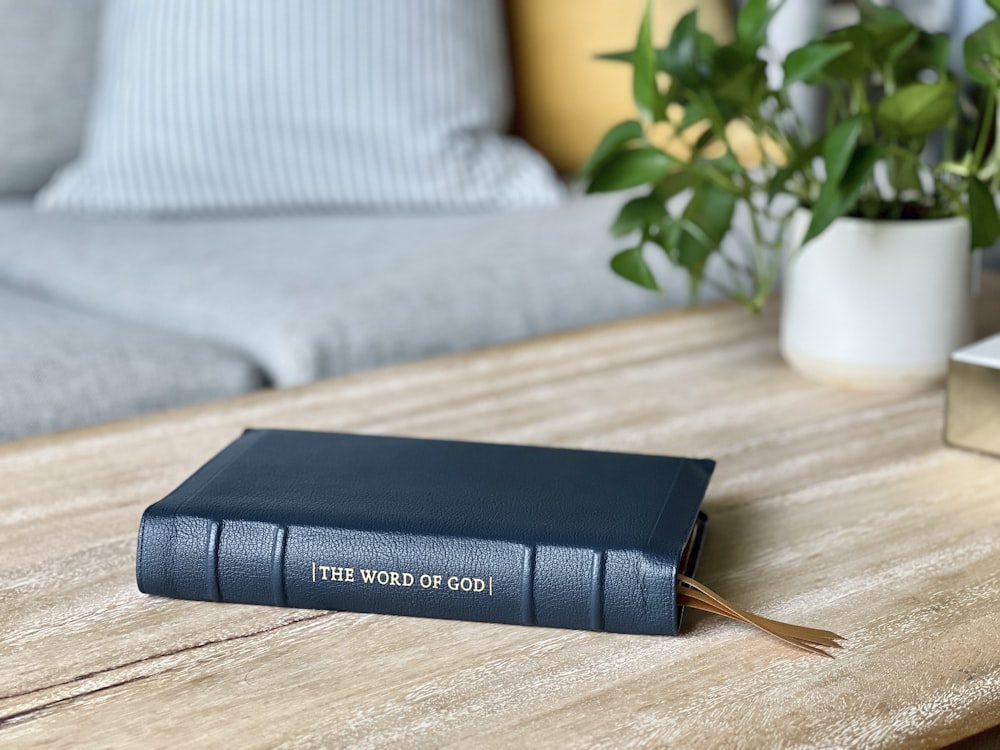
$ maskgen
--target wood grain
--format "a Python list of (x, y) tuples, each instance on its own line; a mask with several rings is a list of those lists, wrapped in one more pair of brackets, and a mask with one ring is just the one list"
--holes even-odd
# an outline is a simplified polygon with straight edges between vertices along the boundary
[[(501, 348), (350, 376), (298, 389), (260, 394), (70, 433), (0, 445), (0, 744), (65, 747), (122, 745), (288, 747), (592, 746), (597, 747), (936, 747), (1000, 724), (1000, 460), (942, 446), (942, 392), (901, 395), (840, 392), (800, 379), (779, 360), (774, 311), (756, 320), (733, 306), (654, 316)], [(850, 638), (835, 661), (802, 654), (746, 626), (691, 611), (678, 638), (631, 636), (395, 617), (176, 601), (143, 596), (134, 587), (134, 547), (139, 515), (247, 426), (278, 426), (711, 456), (720, 462), (705, 505), (711, 521), (699, 578), (734, 602), (769, 616), (829, 628)], [(984, 329), (1000, 330), (1000, 284), (988, 277)]]

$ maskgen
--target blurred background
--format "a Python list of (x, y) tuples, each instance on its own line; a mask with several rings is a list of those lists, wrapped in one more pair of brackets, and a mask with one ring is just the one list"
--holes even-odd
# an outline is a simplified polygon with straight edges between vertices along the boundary
[[(607, 233), (621, 202), (612, 195), (584, 195), (574, 177), (610, 126), (635, 116), (629, 66), (595, 60), (596, 54), (633, 48), (644, 0), (215, 0), (0, 0), (0, 439), (18, 438), (271, 387), (292, 386), (355, 370), (529, 337), (688, 304), (688, 281), (680, 270), (654, 260), (665, 293), (651, 296), (619, 280), (607, 268), (617, 242)], [(819, 33), (851, 23), (858, 13), (853, 3), (787, 0), (768, 33), (775, 59)], [(681, 15), (697, 7), (699, 27), (722, 41), (732, 37), (737, 6), (728, 0), (654, 0), (655, 37), (664, 43)], [(895, 4), (925, 27), (961, 37), (985, 19), (986, 3), (953, 0), (904, 0)], [(807, 120), (818, 115), (823, 103), (804, 90), (799, 103)]]

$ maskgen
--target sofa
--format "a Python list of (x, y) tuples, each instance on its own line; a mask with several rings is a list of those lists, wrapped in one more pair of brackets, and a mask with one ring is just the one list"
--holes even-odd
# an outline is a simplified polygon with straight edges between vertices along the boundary
[[(623, 201), (622, 195), (585, 196), (569, 182), (561, 200), (529, 205), (448, 210), (350, 210), (305, 206), (302, 210), (223, 212), (181, 217), (104, 216), (38, 210), (37, 194), (78, 155), (91, 132), (103, 0), (0, 0), (0, 441), (26, 437), (269, 388), (291, 387), (352, 371), (537, 336), (687, 304), (688, 278), (656, 257), (650, 258), (665, 293), (652, 295), (613, 276), (607, 261), (621, 246), (606, 231)], [(587, 5), (590, 20), (566, 17), (567, 8), (534, 0), (508, 0), (514, 72), (530, 108), (517, 112), (526, 137), (563, 170), (573, 171), (605, 127), (629, 115), (627, 70), (592, 66), (589, 50), (626, 47), (644, 0)], [(728, 0), (700, 0), (702, 18), (710, 10), (713, 33), (728, 34)], [(663, 0), (656, 5), (664, 26), (695, 3)], [(599, 75), (603, 91), (588, 91), (585, 83)]]
[(363, 368), (495, 344), (638, 314), (686, 302), (686, 281), (678, 276), (662, 297), (640, 291), (613, 276), (606, 263), (613, 246), (605, 231), (617, 205), (614, 200), (579, 198), (555, 209), (469, 216), (371, 218), (342, 216), (217, 219), (170, 223), (106, 223), (36, 214), (27, 198), (0, 200), (0, 437), (8, 439), (124, 417), (146, 411), (241, 394), (262, 387), (287, 387)]
[(378, 213), (313, 210), (168, 219), (119, 219), (37, 211), (33, 195), (80, 150), (93, 83), (100, 10), (99, 0), (0, 0), (0, 440), (10, 440), (268, 388), (290, 387), (360, 369), (518, 340), (687, 303), (687, 279), (662, 267), (665, 294), (649, 294), (614, 277), (607, 264), (616, 244), (606, 233), (622, 196), (585, 196), (571, 188), (558, 204), (492, 211)]

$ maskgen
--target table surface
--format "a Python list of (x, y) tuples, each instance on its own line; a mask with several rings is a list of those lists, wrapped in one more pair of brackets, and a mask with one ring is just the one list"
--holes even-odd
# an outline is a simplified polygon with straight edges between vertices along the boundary
[[(799, 746), (934, 747), (1000, 724), (1000, 460), (942, 446), (942, 391), (912, 395), (855, 393), (812, 384), (791, 372), (778, 356), (774, 310), (757, 319), (730, 305), (663, 314), (480, 352), (362, 373), (288, 391), (271, 392), (0, 446), (0, 743), (111, 746), (144, 738), (159, 745), (324, 746)], [(743, 624), (692, 611), (680, 637), (636, 636), (412, 618), (179, 601), (141, 595), (133, 580), (139, 514), (248, 426), (323, 429), (715, 457), (719, 465), (704, 505), (711, 521), (698, 578), (736, 603), (772, 617), (833, 629), (850, 639), (835, 660), (803, 654)], [(992, 308), (985, 327), (1000, 330), (1000, 309)], [(988, 278), (995, 303), (1000, 286)]]

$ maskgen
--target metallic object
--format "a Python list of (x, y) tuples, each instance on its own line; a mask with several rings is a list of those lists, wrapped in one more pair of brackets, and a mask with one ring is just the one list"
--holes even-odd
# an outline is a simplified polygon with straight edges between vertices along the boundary
[(945, 436), (945, 441), (950, 445), (1000, 456), (1000, 333), (957, 350), (951, 356), (948, 373)]

